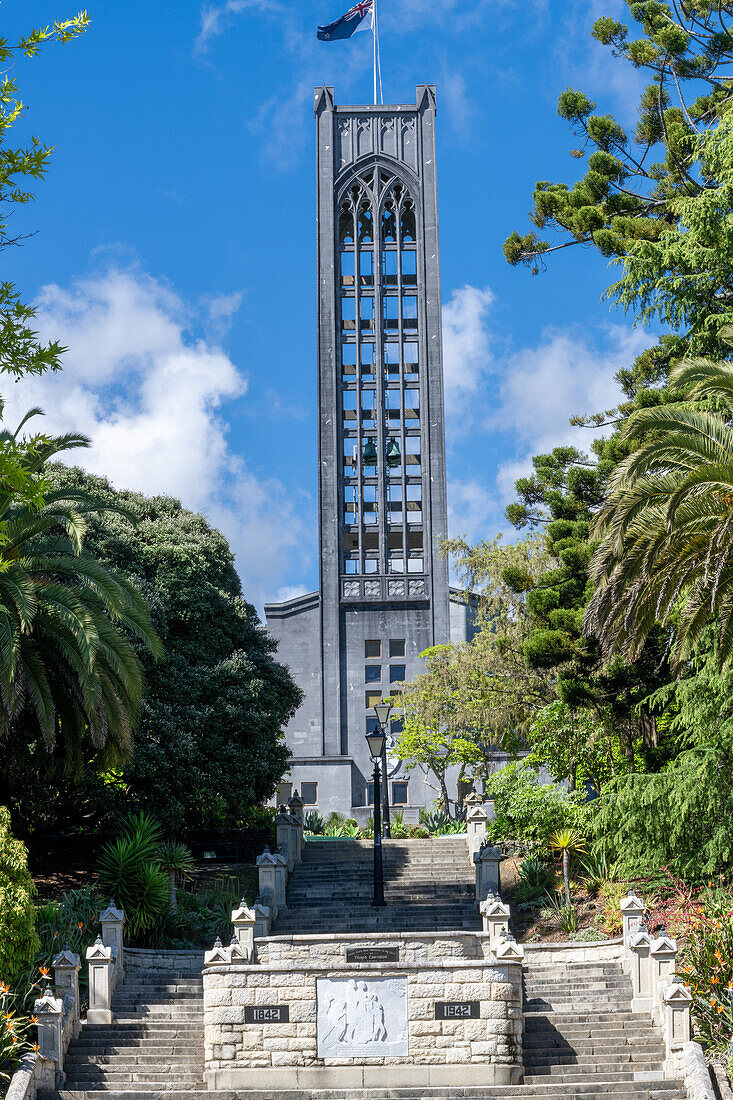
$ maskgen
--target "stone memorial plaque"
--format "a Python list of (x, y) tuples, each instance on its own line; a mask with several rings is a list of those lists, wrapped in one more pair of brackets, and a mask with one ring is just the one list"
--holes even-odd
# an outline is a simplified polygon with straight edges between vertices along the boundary
[(418, 808), (405, 808), (400, 811), (402, 814), (402, 821), (404, 825), (416, 826), (420, 824), (420, 812)]
[(399, 962), (399, 947), (385, 947), (375, 946), (373, 947), (362, 947), (346, 948), (346, 959), (347, 963), (368, 963), (385, 962), (390, 963)]
[(289, 1023), (289, 1005), (264, 1005), (262, 1006), (245, 1006), (244, 1013), (244, 1022), (258, 1024)]
[(317, 978), (317, 1017), (318, 1057), (323, 1059), (408, 1057), (407, 977), (381, 977), (364, 979), (350, 978)]
[(470, 1001), (466, 1002), (435, 1002), (435, 1018), (439, 1020), (447, 1020), (476, 1019), (480, 1018), (480, 1001)]

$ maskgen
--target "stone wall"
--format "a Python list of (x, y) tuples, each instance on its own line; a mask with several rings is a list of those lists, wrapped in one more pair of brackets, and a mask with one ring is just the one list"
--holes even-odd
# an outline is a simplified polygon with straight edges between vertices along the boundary
[[(346, 949), (361, 946), (367, 947), (387, 942), (383, 933), (335, 934), (276, 936), (257, 940), (257, 959), (261, 965), (291, 965), (296, 969), (304, 966), (343, 967)], [(450, 933), (389, 933), (388, 942), (399, 947), (401, 962), (415, 965), (448, 959), (483, 960), (493, 959), (488, 933), (451, 931)]]
[[(457, 938), (389, 937), (389, 943), (400, 940), (399, 963), (347, 963), (343, 937), (292, 937), (296, 942), (267, 941), (269, 963), (211, 967), (204, 972), (205, 1053), (206, 1079), (209, 1089), (224, 1090), (266, 1086), (276, 1079), (278, 1088), (353, 1087), (447, 1084), (454, 1082), (456, 1064), (461, 1064), (461, 1081), (470, 1084), (513, 1084), (522, 1081), (521, 964), (462, 957), (454, 950)], [(406, 993), (406, 1054), (399, 1056), (319, 1057), (318, 986), (318, 981), (343, 981), (366, 994), (385, 978)], [(276, 1006), (289, 1010), (287, 1022), (245, 1022), (246, 1009)], [(478, 1018), (436, 1019), (436, 1003), (472, 1003)]]

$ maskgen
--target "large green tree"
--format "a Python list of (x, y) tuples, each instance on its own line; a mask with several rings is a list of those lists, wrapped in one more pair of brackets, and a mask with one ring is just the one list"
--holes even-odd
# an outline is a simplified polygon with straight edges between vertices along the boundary
[(52, 825), (67, 811), (75, 821), (97, 821), (123, 810), (147, 809), (171, 832), (184, 826), (233, 825), (243, 822), (249, 808), (268, 797), (285, 771), (289, 754), (281, 731), (303, 697), (287, 671), (273, 659), (275, 644), (263, 629), (254, 608), (244, 600), (227, 540), (200, 515), (187, 511), (174, 499), (115, 491), (105, 479), (57, 465), (49, 477), (55, 490), (88, 492), (110, 506), (122, 507), (137, 516), (135, 528), (113, 512), (89, 518), (85, 546), (103, 563), (115, 569), (145, 595), (166, 655), (157, 664), (145, 658), (147, 687), (129, 761), (110, 771), (89, 745), (87, 778), (62, 778), (56, 767), (47, 772), (45, 782), (58, 792), (58, 805), (36, 809)]
[[(64, 44), (76, 38), (89, 27), (89, 18), (83, 10), (75, 17), (33, 30), (14, 42), (0, 37), (0, 189), (0, 253), (23, 242), (26, 235), (16, 228), (14, 218), (21, 208), (33, 200), (32, 187), (46, 174), (53, 149), (34, 136), (26, 145), (17, 146), (12, 143), (10, 130), (24, 115), (26, 108), (18, 96), (18, 85), (10, 74), (21, 58), (34, 58), (44, 44), (53, 42)], [(42, 342), (33, 327), (35, 312), (12, 281), (0, 281), (0, 374), (16, 379), (24, 375), (60, 369), (62, 355), (65, 349), (56, 341)], [(20, 441), (12, 434), (3, 433), (0, 439), (0, 479), (5, 487), (14, 489), (17, 501), (21, 495), (27, 503), (37, 506), (42, 500), (44, 481), (38, 473), (30, 474), (24, 461), (30, 448), (43, 446), (43, 437)], [(5, 535), (0, 525), (0, 544)], [(2, 398), (0, 394), (0, 414), (2, 410)]]
[[(138, 720), (144, 682), (143, 664), (130, 639), (136, 638), (142, 650), (157, 658), (163, 650), (152, 626), (147, 605), (138, 587), (99, 561), (84, 544), (89, 515), (98, 514), (101, 506), (92, 494), (76, 487), (47, 490), (41, 507), (32, 507), (12, 490), (0, 487), (0, 522), (6, 534), (0, 553), (0, 802), (10, 802), (19, 779), (18, 766), (32, 748), (42, 757), (56, 750), (67, 766), (82, 760), (86, 740), (106, 759), (122, 759), (129, 752), (132, 732)], [(43, 472), (47, 460), (62, 451), (89, 444), (84, 437), (71, 435), (53, 439), (25, 454), (24, 467), (32, 477)]]
[[(542, 240), (535, 232), (511, 234), (503, 249), (510, 264), (525, 263), (537, 272), (551, 252), (571, 246), (588, 245), (625, 266), (624, 279), (609, 288), (609, 297), (637, 307), (643, 320), (657, 312), (672, 325), (674, 331), (618, 376), (629, 397), (663, 380), (667, 369), (685, 350), (718, 355), (714, 315), (725, 310), (730, 282), (698, 281), (703, 269), (682, 273), (692, 277), (674, 287), (672, 306), (648, 256), (664, 252), (663, 242), (696, 204), (706, 205), (709, 192), (717, 190), (716, 163), (710, 158), (707, 138), (717, 130), (733, 102), (729, 71), (733, 58), (733, 4), (716, 0), (677, 0), (670, 4), (654, 0), (626, 0), (635, 29), (610, 16), (601, 17), (594, 22), (592, 36), (612, 51), (619, 63), (650, 74), (651, 82), (641, 95), (636, 128), (630, 136), (614, 115), (597, 113), (595, 103), (580, 90), (567, 89), (559, 96), (558, 113), (568, 121), (579, 144), (570, 155), (587, 161), (587, 172), (572, 185), (542, 181), (535, 185), (531, 218), (537, 230), (556, 230), (559, 241)], [(675, 258), (668, 255), (665, 275), (675, 275)], [(637, 285), (633, 290), (627, 278), (630, 272)]]
[[(675, 368), (671, 379), (679, 402), (636, 412), (627, 422), (625, 436), (645, 440), (613, 471), (607, 500), (595, 523), (600, 542), (591, 564), (591, 577), (598, 584), (585, 615), (586, 627), (598, 636), (607, 655), (621, 654), (635, 660), (658, 620), (671, 620), (673, 662), (679, 667), (689, 661), (707, 627), (716, 620), (718, 661), (727, 667), (733, 658), (733, 509), (733, 431), (730, 426), (733, 411), (733, 365), (694, 359)], [(703, 406), (713, 401), (720, 411), (711, 411)]]

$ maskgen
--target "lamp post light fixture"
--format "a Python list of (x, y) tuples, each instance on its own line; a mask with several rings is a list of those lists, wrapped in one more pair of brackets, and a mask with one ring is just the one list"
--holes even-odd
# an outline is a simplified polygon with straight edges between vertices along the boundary
[(366, 735), (366, 739), (374, 766), (373, 777), (374, 801), (373, 805), (374, 825), (374, 890), (372, 906), (377, 907), (385, 907), (383, 871), (381, 824), (380, 785), (380, 762), (385, 744), (385, 736), (380, 726), (380, 730)]
[(381, 752), (383, 781), (382, 801), (383, 805), (383, 834), (385, 838), (391, 839), (391, 823), (390, 818), (387, 761), (387, 731), (392, 705), (390, 701), (382, 701), (373, 708), (382, 733), (382, 754)]

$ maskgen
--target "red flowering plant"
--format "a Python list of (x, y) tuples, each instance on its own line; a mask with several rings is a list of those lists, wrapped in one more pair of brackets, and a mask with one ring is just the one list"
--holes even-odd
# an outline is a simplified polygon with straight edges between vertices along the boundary
[(715, 882), (708, 882), (703, 888), (694, 888), (670, 876), (672, 889), (653, 907), (651, 923), (653, 929), (663, 923), (678, 940), (677, 976), (690, 988), (693, 998), (691, 1008), (696, 1037), (710, 1052), (725, 1053), (733, 1040), (733, 894), (722, 876)]
[(38, 980), (33, 982), (30, 989), (21, 997), (6, 984), (0, 982), (0, 1082), (9, 1080), (20, 1058), (27, 1053), (38, 1048), (35, 1038), (36, 1018), (25, 1011), (22, 1004), (32, 992), (39, 998), (42, 994), (42, 981), (46, 976), (41, 970)]

